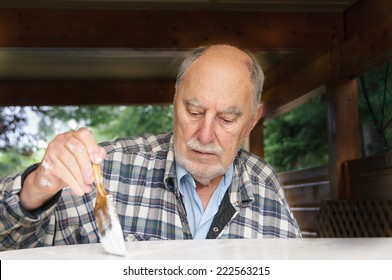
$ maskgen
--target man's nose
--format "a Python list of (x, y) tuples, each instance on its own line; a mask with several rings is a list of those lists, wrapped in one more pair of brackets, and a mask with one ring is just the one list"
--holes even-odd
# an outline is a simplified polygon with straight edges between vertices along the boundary
[(210, 143), (214, 141), (215, 133), (215, 128), (214, 119), (212, 118), (207, 118), (207, 117), (203, 119), (200, 124), (198, 138), (201, 143), (206, 144)]

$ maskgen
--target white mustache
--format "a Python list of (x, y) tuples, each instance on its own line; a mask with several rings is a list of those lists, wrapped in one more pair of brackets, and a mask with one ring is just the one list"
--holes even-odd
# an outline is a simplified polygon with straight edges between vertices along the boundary
[(205, 153), (207, 153), (219, 155), (223, 153), (223, 149), (218, 145), (212, 143), (205, 145), (201, 143), (196, 139), (192, 139), (187, 142), (187, 147), (198, 152)]

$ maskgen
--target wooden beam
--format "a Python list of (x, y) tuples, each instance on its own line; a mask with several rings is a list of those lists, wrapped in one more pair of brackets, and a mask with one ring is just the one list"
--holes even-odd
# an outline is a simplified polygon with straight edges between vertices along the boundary
[(356, 35), (361, 33), (365, 29), (370, 28), (374, 25), (386, 20), (390, 19), (392, 14), (392, 1), (388, 0), (362, 0), (359, 1), (349, 9), (346, 12), (344, 16), (345, 28), (345, 37), (349, 38)]
[[(268, 117), (277, 113), (282, 106), (294, 101), (303, 95), (333, 79), (353, 77), (359, 75), (372, 66), (383, 63), (392, 57), (392, 19), (388, 19), (374, 26), (370, 29), (366, 29), (362, 33), (352, 37), (339, 46), (321, 55), (313, 61), (309, 63), (290, 76), (271, 87), (266, 84), (262, 100), (265, 105), (264, 117)], [(268, 78), (269, 71), (265, 74)]]
[[(310, 63), (299, 69), (293, 74), (270, 88), (267, 83), (262, 97), (262, 101), (264, 105), (263, 118), (267, 118), (281, 113), (285, 111), (284, 107), (288, 104), (294, 102), (301, 97), (314, 89), (319, 87), (326, 82), (330, 75), (330, 70), (327, 66), (331, 64), (329, 53), (322, 55)], [(269, 77), (269, 71), (267, 71), (265, 76)]]
[(327, 50), (343, 39), (343, 17), (341, 13), (333, 12), (281, 12), (217, 11), (127, 10), (70, 10), (48, 9), (0, 9), (0, 47), (70, 48), (118, 48), (165, 49), (169, 48), (182, 49), (192, 48), (202, 45), (222, 42), (226, 42), (253, 50)]
[(252, 11), (322, 11), (343, 11), (350, 7), (355, 0), (331, 0), (327, 1), (323, 0), (301, 1), (295, 0), (272, 0), (267, 1), (263, 0), (241, 1), (203, 0), (112, 0), (0, 0), (0, 7), (9, 8), (32, 8), (75, 9), (127, 9), (184, 10), (219, 10)]
[(332, 200), (343, 199), (347, 198), (346, 194), (343, 163), (348, 160), (359, 158), (360, 154), (360, 136), (358, 110), (358, 91), (356, 79), (342, 79), (327, 83), (327, 94), (328, 130), (329, 158), (330, 192)]
[(320, 56), (323, 53), (317, 52), (297, 52), (293, 53), (289, 53), (282, 59), (273, 65), (268, 69), (268, 73), (266, 73), (265, 88), (270, 88), (278, 84), (283, 81), (289, 76), (293, 75), (295, 73), (300, 69), (306, 65), (310, 63)]
[(0, 82), (0, 106), (39, 106), (50, 105), (54, 106), (75, 105), (134, 105), (157, 104), (171, 104), (174, 96), (174, 82), (168, 81), (98, 81), (94, 80), (90, 81), (46, 81), (25, 81), (21, 82), (11, 81), (4, 81)]

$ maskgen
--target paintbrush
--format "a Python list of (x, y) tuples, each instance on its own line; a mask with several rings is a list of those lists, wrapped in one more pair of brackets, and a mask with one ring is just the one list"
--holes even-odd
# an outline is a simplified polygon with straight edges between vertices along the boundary
[(100, 241), (105, 251), (109, 253), (114, 255), (125, 256), (126, 252), (124, 240), (121, 226), (119, 221), (118, 216), (113, 203), (113, 197), (106, 192), (103, 185), (103, 180), (100, 168), (100, 166), (96, 164), (92, 164), (93, 168), (96, 185), (96, 203), (94, 208), (94, 212), (100, 236)]

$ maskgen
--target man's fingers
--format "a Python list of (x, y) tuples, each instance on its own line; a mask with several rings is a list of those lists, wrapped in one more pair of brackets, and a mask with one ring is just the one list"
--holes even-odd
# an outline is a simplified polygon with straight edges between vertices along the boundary
[(77, 169), (73, 170), (69, 170), (69, 166), (77, 166), (77, 163), (70, 152), (65, 152), (63, 151), (60, 156), (52, 154), (50, 155), (45, 155), (44, 159), (41, 164), (43, 171), (40, 172), (38, 177), (37, 177), (40, 187), (54, 193), (66, 186), (70, 187), (76, 195), (82, 196), (85, 192), (83, 178), (79, 170), (79, 175)]
[(96, 143), (94, 136), (91, 131), (85, 128), (81, 128), (79, 129), (73, 133), (74, 136), (79, 139), (83, 143), (86, 148), (88, 154), (91, 161), (97, 164), (101, 163), (101, 162), (104, 158), (106, 155), (106, 151)]
[[(93, 179), (90, 178), (91, 182), (86, 182), (88, 177), (88, 173), (83, 173), (83, 170), (80, 167), (80, 162), (84, 160), (89, 164), (84, 168), (85, 170), (84, 172), (89, 172), (88, 168), (91, 169), (91, 165), (85, 156), (87, 155), (81, 156), (76, 152), (77, 156), (75, 156), (73, 152), (67, 150), (58, 155), (58, 160), (62, 163), (58, 166), (59, 170), (59, 174), (63, 179), (64, 182), (68, 182), (68, 178), (63, 177), (67, 176), (72, 179), (72, 185), (69, 185), (72, 190), (77, 190), (77, 192), (80, 188), (84, 192), (89, 192), (85, 186), (91, 184)], [(77, 194), (79, 193), (74, 192)], [(68, 171), (68, 175), (67, 174)]]
[(90, 185), (94, 182), (94, 178), (89, 154), (88, 155), (87, 149), (81, 141), (75, 137), (70, 138), (65, 145), (65, 146), (70, 154), (68, 156), (72, 158), (72, 162), (62, 155), (58, 155), (65, 166), (67, 166), (77, 179), (82, 178), (84, 183), (85, 184)]
[(63, 181), (67, 186), (69, 186), (74, 193), (79, 196), (83, 196), (85, 193), (85, 192), (82, 186), (69, 170), (66, 166), (62, 164), (58, 164), (57, 167), (56, 173), (57, 173), (59, 177), (64, 178)]

